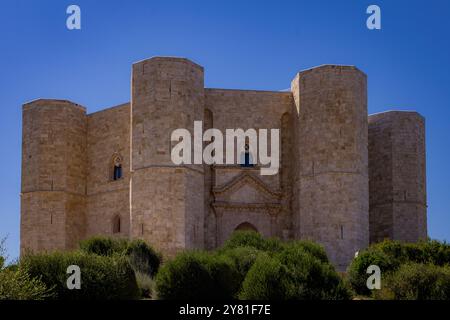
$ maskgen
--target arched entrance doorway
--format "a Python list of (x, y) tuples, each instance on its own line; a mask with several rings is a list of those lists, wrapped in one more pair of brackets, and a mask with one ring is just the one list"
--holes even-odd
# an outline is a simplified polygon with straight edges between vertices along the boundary
[(248, 222), (246, 222), (239, 224), (235, 229), (235, 231), (251, 231), (258, 232), (257, 228), (255, 226)]

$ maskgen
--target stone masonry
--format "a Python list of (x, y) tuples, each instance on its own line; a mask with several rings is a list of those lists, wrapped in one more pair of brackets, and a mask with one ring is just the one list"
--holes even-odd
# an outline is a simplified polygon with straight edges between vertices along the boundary
[[(427, 238), (424, 118), (415, 112), (390, 111), (367, 116), (367, 79), (365, 74), (353, 66), (324, 65), (297, 73), (288, 92), (204, 88), (204, 71), (202, 67), (184, 58), (155, 57), (132, 64), (131, 102), (90, 114), (81, 105), (64, 100), (40, 99), (24, 104), (23, 110), (21, 221), (21, 251), (37, 251), (75, 248), (81, 239), (97, 235), (144, 239), (167, 255), (172, 256), (181, 250), (197, 248), (212, 249), (222, 244), (234, 230), (252, 229), (267, 237), (277, 237), (284, 240), (311, 239), (324, 245), (329, 257), (338, 269), (343, 270), (357, 251), (385, 238), (411, 242)], [(178, 128), (187, 128), (192, 134), (194, 121), (202, 120), (205, 129), (280, 129), (280, 169), (277, 175), (262, 176), (258, 162), (248, 168), (237, 165), (174, 165), (170, 159), (171, 149), (176, 142), (169, 141), (172, 131)], [(122, 173), (117, 177), (114, 170), (119, 167)]]

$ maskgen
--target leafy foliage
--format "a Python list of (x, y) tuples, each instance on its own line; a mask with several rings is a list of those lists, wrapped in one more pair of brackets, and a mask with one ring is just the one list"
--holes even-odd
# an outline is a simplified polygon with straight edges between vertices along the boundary
[(450, 266), (438, 266), (431, 264), (405, 263), (399, 269), (388, 276), (384, 282), (384, 285), (380, 291), (375, 291), (375, 298), (382, 299), (411, 300), (450, 300)]
[(283, 245), (280, 240), (273, 238), (266, 239), (260, 234), (254, 231), (235, 231), (227, 241), (226, 241), (221, 250), (226, 250), (241, 247), (252, 247), (256, 249), (264, 251), (275, 252), (282, 249)]
[[(76, 252), (59, 252), (31, 255), (24, 256), (20, 262), (19, 270), (26, 272), (32, 277), (41, 280), (48, 288), (54, 288), (55, 293), (54, 298), (66, 300), (91, 299), (133, 299), (138, 297), (139, 293), (134, 272), (129, 263), (125, 257), (112, 257), (89, 254), (75, 251)], [(81, 290), (68, 290), (66, 281), (68, 277), (67, 268), (71, 265), (76, 265), (80, 267), (81, 271)]]
[(128, 243), (127, 240), (121, 239), (117, 239), (106, 237), (101, 236), (97, 236), (81, 241), (80, 244), (80, 250), (90, 254), (94, 254), (102, 256), (111, 256), (115, 254), (121, 254), (127, 250)]
[[(394, 286), (400, 275), (404, 278), (404, 274), (406, 270), (413, 271), (420, 269), (417, 265), (423, 265), (423, 268), (430, 268), (425, 271), (434, 270), (434, 275), (437, 271), (433, 268), (436, 266), (444, 267), (450, 265), (450, 247), (447, 243), (434, 240), (429, 240), (416, 243), (402, 243), (397, 241), (385, 240), (385, 241), (375, 244), (364, 250), (354, 259), (348, 269), (348, 276), (349, 282), (356, 293), (363, 295), (369, 295), (372, 293), (366, 286), (367, 275), (366, 270), (371, 265), (376, 265), (380, 267), (382, 274), (382, 286), (388, 282), (395, 288), (407, 288), (404, 285)], [(391, 293), (391, 298), (404, 296), (398, 291), (390, 291), (387, 289), (382, 291), (383, 298), (387, 298)], [(430, 281), (435, 278), (430, 276), (424, 281)], [(374, 292), (380, 298), (380, 292)], [(409, 293), (404, 292), (403, 294), (410, 297)], [(435, 285), (430, 283), (430, 288)], [(396, 272), (401, 269), (401, 273)], [(403, 266), (408, 265), (408, 267)]]
[(38, 279), (30, 277), (29, 274), (22, 270), (15, 271), (9, 270), (2, 270), (0, 273), (0, 300), (41, 300), (51, 298), (53, 295), (52, 290), (48, 289), (43, 282)]
[(151, 277), (153, 277), (158, 271), (161, 261), (161, 254), (157, 252), (145, 242), (142, 240), (134, 240), (128, 244), (127, 248), (125, 253), (129, 260), (131, 265), (136, 272), (144, 273)]
[(339, 276), (330, 263), (322, 261), (308, 251), (309, 246), (303, 246), (296, 243), (295, 244), (287, 245), (286, 248), (273, 257), (266, 254), (260, 255), (249, 271), (244, 281), (242, 290), (239, 296), (241, 299), (270, 300), (283, 300), (287, 299), (291, 300), (332, 299), (350, 299), (350, 293)]
[(235, 295), (239, 285), (236, 281), (238, 277), (237, 272), (232, 263), (224, 257), (203, 252), (197, 251), (185, 252), (178, 255), (172, 260), (167, 262), (158, 273), (156, 278), (156, 282), (158, 297), (162, 299), (177, 300), (207, 300), (230, 299)]

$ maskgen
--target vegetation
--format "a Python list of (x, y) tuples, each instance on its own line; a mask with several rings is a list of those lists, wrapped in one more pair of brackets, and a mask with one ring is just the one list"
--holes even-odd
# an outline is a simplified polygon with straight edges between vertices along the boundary
[[(450, 282), (448, 282), (448, 273), (450, 262), (450, 245), (434, 240), (430, 240), (412, 244), (410, 243), (406, 244), (395, 241), (386, 240), (380, 243), (375, 244), (360, 253), (353, 261), (348, 270), (348, 276), (349, 282), (355, 292), (360, 295), (371, 296), (378, 299), (448, 299), (448, 290), (450, 290)], [(371, 265), (376, 265), (380, 267), (381, 273), (382, 289), (370, 291), (366, 286), (367, 275), (366, 270)]]
[(126, 256), (134, 271), (146, 274), (152, 278), (157, 272), (161, 262), (161, 254), (157, 252), (152, 248), (143, 240), (136, 240), (130, 241), (123, 239), (116, 239), (98, 236), (80, 242), (80, 247), (81, 251), (91, 254), (108, 257), (121, 256)]
[(323, 248), (311, 242), (301, 241), (283, 243), (275, 239), (264, 239), (260, 234), (250, 231), (238, 231), (218, 251), (210, 253), (198, 252), (184, 252), (165, 264), (157, 275), (156, 284), (159, 298), (166, 299), (208, 300), (225, 299), (256, 299), (261, 300), (270, 299), (274, 300), (293, 299), (350, 299), (350, 293), (328, 260)]
[(42, 300), (52, 296), (51, 290), (48, 290), (44, 283), (43, 283), (38, 279), (33, 278), (27, 273), (21, 270), (19, 270), (15, 264), (10, 265), (6, 265), (7, 255), (5, 246), (6, 238), (2, 238), (0, 241), (0, 300)]
[[(72, 252), (59, 252), (28, 255), (22, 258), (20, 262), (19, 270), (27, 273), (32, 277), (36, 279), (40, 279), (48, 288), (52, 288), (54, 293), (53, 298), (57, 299), (68, 300), (91, 299), (97, 300), (102, 299), (134, 299), (140, 296), (134, 272), (130, 265), (125, 257), (112, 257), (89, 254), (78, 251)], [(68, 290), (67, 285), (68, 275), (66, 271), (70, 265), (78, 265), (82, 271), (81, 276), (81, 289), (77, 290)]]
[[(306, 300), (316, 299), (339, 300), (351, 299), (353, 293), (363, 298), (413, 300), (419, 299), (450, 300), (450, 245), (437, 241), (426, 241), (414, 244), (406, 244), (394, 241), (386, 241), (373, 245), (359, 253), (349, 267), (345, 278), (338, 274), (328, 259), (323, 247), (310, 241), (298, 241), (282, 242), (274, 238), (267, 239), (252, 231), (240, 231), (235, 233), (220, 249), (209, 252), (199, 250), (182, 252), (160, 266), (162, 261), (160, 254), (142, 240), (132, 241), (99, 237), (88, 239), (80, 243), (80, 249), (75, 251), (34, 254), (27, 254), (17, 263), (6, 265), (5, 239), (0, 239), (0, 299), (127, 299), (220, 300), (246, 299), (255, 300)], [(369, 276), (366, 272), (369, 265), (378, 265), (381, 270), (381, 290), (369, 290), (365, 284)], [(68, 265), (78, 265), (82, 271), (80, 290), (67, 290)]]
[(49, 291), (44, 283), (38, 279), (30, 277), (29, 274), (22, 270), (15, 271), (9, 270), (0, 270), (0, 300), (41, 300), (51, 298), (53, 295), (50, 289)]
[(374, 293), (374, 297), (378, 299), (413, 300), (450, 300), (450, 266), (438, 266), (433, 264), (407, 263), (400, 266), (398, 270), (388, 275), (382, 288)]
[(142, 298), (147, 299), (156, 298), (156, 294), (155, 285), (154, 279), (147, 274), (139, 271), (135, 273), (136, 277), (137, 284), (140, 291), (140, 294)]
[(237, 270), (231, 261), (219, 255), (211, 254), (199, 251), (179, 253), (174, 259), (163, 265), (156, 278), (156, 285), (159, 298), (171, 300), (207, 300), (230, 299), (237, 293), (238, 285), (237, 281), (238, 277)]
[(128, 240), (117, 239), (101, 236), (96, 236), (91, 238), (84, 240), (80, 242), (80, 250), (89, 254), (94, 254), (102, 256), (112, 256), (118, 254), (122, 254), (126, 251), (128, 244)]

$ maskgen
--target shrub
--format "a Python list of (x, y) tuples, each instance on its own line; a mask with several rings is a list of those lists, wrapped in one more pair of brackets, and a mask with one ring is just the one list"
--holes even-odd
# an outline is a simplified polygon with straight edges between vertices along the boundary
[(52, 291), (47, 288), (43, 282), (38, 279), (34, 279), (29, 276), (30, 275), (22, 270), (15, 271), (9, 270), (2, 270), (0, 273), (0, 300), (41, 300), (51, 298), (53, 294)]
[(387, 276), (385, 281), (382, 284), (382, 289), (374, 291), (374, 296), (379, 299), (415, 300), (450, 300), (450, 267), (444, 267), (427, 264), (408, 263), (403, 265), (395, 272)]
[(237, 272), (239, 276), (238, 283), (242, 283), (248, 272), (256, 260), (259, 255), (263, 252), (253, 247), (237, 247), (230, 249), (220, 251), (220, 255), (227, 257), (234, 265), (234, 267)]
[(309, 299), (350, 299), (350, 293), (330, 263), (324, 262), (311, 254), (302, 245), (296, 245), (288, 246), (278, 254), (272, 257), (266, 254), (260, 255), (250, 269), (246, 277), (242, 286), (242, 290), (239, 296), (241, 299), (274, 300), (294, 299), (298, 300)]
[(138, 287), (139, 288), (141, 293), (141, 297), (146, 298), (155, 298), (155, 285), (154, 281), (148, 274), (144, 273), (137, 271), (139, 272), (135, 272), (136, 276), (136, 279)]
[(159, 298), (173, 300), (206, 300), (229, 299), (233, 297), (238, 289), (239, 285), (236, 280), (238, 276), (232, 262), (225, 257), (206, 253), (198, 251), (192, 252), (185, 252), (178, 255), (172, 260), (163, 265), (157, 275), (156, 280), (157, 293)]
[(239, 272), (237, 270), (235, 265), (232, 260), (225, 256), (214, 254), (208, 257), (204, 262), (213, 280), (215, 290), (216, 290), (213, 294), (213, 299), (217, 300), (221, 300), (225, 299), (227, 300), (236, 298), (241, 285), (242, 281), (239, 276)]
[(152, 277), (157, 273), (160, 265), (161, 259), (161, 255), (151, 248), (147, 243), (142, 240), (134, 240), (128, 244), (125, 254), (127, 255), (131, 265), (136, 272), (144, 273)]
[[(54, 253), (31, 255), (24, 256), (21, 260), (19, 269), (28, 273), (31, 277), (41, 279), (44, 284), (50, 288), (54, 288), (55, 294), (54, 298), (61, 299), (133, 299), (138, 297), (139, 293), (134, 272), (126, 258), (122, 257), (111, 257), (88, 254), (81, 252), (66, 252), (64, 253), (56, 252)], [(81, 290), (71, 290), (67, 289), (66, 281), (69, 275), (66, 272), (68, 265), (76, 265), (80, 267), (81, 271)]]
[(333, 266), (329, 263), (324, 250), (321, 246), (309, 242), (303, 243), (300, 242), (296, 245), (287, 246), (279, 255), (280, 262), (286, 266), (289, 277), (288, 286), (288, 299), (316, 299), (337, 300), (350, 298), (350, 293), (339, 276), (336, 272)]
[(277, 239), (273, 238), (266, 239), (260, 234), (254, 231), (235, 231), (227, 241), (226, 241), (221, 250), (226, 250), (235, 248), (240, 247), (252, 247), (256, 249), (264, 251), (275, 252), (281, 250), (283, 246), (281, 242)]
[(128, 245), (127, 240), (121, 239), (117, 239), (106, 237), (101, 236), (97, 236), (81, 241), (80, 246), (81, 251), (91, 254), (94, 254), (102, 256), (111, 256), (114, 254), (122, 254), (126, 250)]
[(199, 300), (210, 297), (211, 292), (213, 292), (213, 281), (208, 270), (200, 258), (200, 253), (181, 253), (172, 260), (163, 265), (156, 277), (156, 284), (158, 297), (162, 299), (177, 300)]
[[(440, 266), (450, 265), (450, 245), (445, 242), (441, 242), (436, 240), (430, 240), (428, 241), (420, 242), (416, 245), (422, 249), (422, 257), (423, 263), (429, 263), (434, 264)], [(411, 259), (409, 260), (419, 262)]]
[[(410, 263), (429, 264), (440, 266), (450, 265), (450, 245), (434, 240), (429, 240), (416, 243), (409, 243), (407, 244), (396, 241), (386, 240), (385, 241), (372, 245), (368, 248), (360, 253), (358, 257), (354, 259), (348, 269), (349, 281), (352, 287), (358, 294), (368, 295), (372, 292), (366, 287), (366, 281), (368, 277), (366, 270), (369, 265), (379, 265), (383, 277), (389, 277), (389, 275), (399, 269), (402, 265)], [(388, 295), (388, 292), (384, 291), (384, 294)]]
[(243, 300), (282, 300), (287, 298), (287, 285), (285, 282), (287, 278), (287, 273), (285, 268), (277, 258), (269, 256), (267, 253), (260, 254), (248, 272), (242, 285), (242, 289), (238, 297)]
[(3, 269), (4, 266), (7, 259), (5, 244), (6, 240), (6, 237), (0, 239), (0, 270)]
[(285, 248), (287, 248), (287, 250), (298, 250), (295, 248), (297, 248), (306, 252), (310, 254), (318, 259), (322, 262), (325, 263), (329, 263), (329, 261), (326, 253), (324, 247), (319, 244), (306, 240), (302, 240), (300, 241), (295, 241), (289, 242), (285, 244)]
[(368, 249), (359, 253), (358, 257), (354, 259), (348, 268), (348, 280), (350, 284), (357, 294), (366, 295), (370, 295), (371, 291), (367, 287), (366, 281), (369, 276), (367, 273), (367, 268), (371, 265), (375, 265), (379, 266), (383, 274), (396, 270), (400, 265), (399, 259), (397, 259), (379, 250)]

